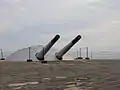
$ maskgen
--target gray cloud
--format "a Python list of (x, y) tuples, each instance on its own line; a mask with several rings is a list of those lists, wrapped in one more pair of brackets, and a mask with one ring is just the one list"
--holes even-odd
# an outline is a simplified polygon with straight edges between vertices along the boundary
[(1, 47), (5, 48), (7, 50), (11, 50), (29, 46), (29, 45), (42, 44), (46, 44), (46, 42), (50, 41), (50, 39), (59, 33), (61, 35), (61, 39), (59, 41), (55, 46), (56, 47), (61, 48), (66, 44), (73, 38), (78, 34), (82, 34), (82, 40), (72, 49), (75, 49), (79, 47), (84, 47), (89, 46), (92, 51), (98, 50), (103, 50), (120, 51), (116, 48), (120, 48), (119, 40), (120, 36), (119, 32), (120, 26), (120, 7), (119, 5), (120, 1), (118, 0), (86, 0), (82, 1), (78, 0), (49, 0), (51, 1), (45, 0), (16, 0), (18, 1), (13, 0), (9, 1), (10, 0), (1, 0), (0, 3), (0, 40), (2, 43), (0, 46)]

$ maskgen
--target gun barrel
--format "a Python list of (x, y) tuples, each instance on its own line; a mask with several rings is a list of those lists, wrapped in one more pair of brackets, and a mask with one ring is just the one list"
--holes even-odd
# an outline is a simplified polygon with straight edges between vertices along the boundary
[(58, 52), (56, 54), (55, 52), (55, 56), (58, 60), (62, 60), (63, 55), (72, 48), (72, 46), (76, 44), (81, 38), (81, 36), (79, 34), (78, 36), (74, 38), (71, 42)]
[(57, 41), (60, 37), (60, 35), (56, 35), (47, 45), (43, 47), (43, 49), (39, 52), (35, 54), (37, 55), (35, 55), (38, 60), (44, 60), (44, 57), (45, 55), (55, 43), (56, 41), (57, 43)]

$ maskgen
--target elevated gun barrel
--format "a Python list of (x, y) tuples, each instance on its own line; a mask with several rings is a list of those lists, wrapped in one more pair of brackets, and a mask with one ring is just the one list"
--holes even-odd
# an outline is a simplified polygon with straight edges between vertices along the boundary
[(64, 59), (62, 58), (65, 53), (72, 48), (72, 46), (76, 44), (81, 38), (81, 36), (79, 34), (78, 36), (74, 38), (71, 42), (58, 52), (56, 53), (55, 54), (56, 59), (60, 60)]
[(48, 44), (44, 47), (43, 48), (40, 52), (36, 53), (36, 55), (35, 55), (38, 60), (44, 60), (44, 57), (45, 55), (55, 43), (60, 37), (60, 35), (56, 35)]

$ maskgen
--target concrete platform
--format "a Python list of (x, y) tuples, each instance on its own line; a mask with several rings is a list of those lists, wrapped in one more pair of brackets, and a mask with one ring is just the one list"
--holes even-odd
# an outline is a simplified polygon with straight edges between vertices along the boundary
[(39, 62), (12, 62), (4, 61), (0, 62), (0, 90), (120, 90), (120, 60), (84, 60), (80, 61), (63, 61), (59, 62), (53, 61), (55, 62), (49, 62), (45, 64)]

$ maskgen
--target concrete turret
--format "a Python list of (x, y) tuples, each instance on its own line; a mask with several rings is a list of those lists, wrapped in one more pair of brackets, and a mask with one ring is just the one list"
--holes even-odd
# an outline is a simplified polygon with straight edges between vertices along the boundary
[(63, 59), (63, 55), (72, 48), (72, 46), (76, 44), (81, 38), (81, 36), (79, 34), (78, 36), (74, 38), (71, 42), (58, 52), (56, 53), (55, 54), (55, 58), (59, 60), (62, 60)]
[(60, 37), (60, 35), (56, 35), (46, 46), (44, 46), (40, 52), (36, 53), (36, 55), (35, 55), (37, 59), (41, 61), (44, 60), (44, 57), (46, 54), (55, 43), (56, 41), (57, 43), (57, 41)]

